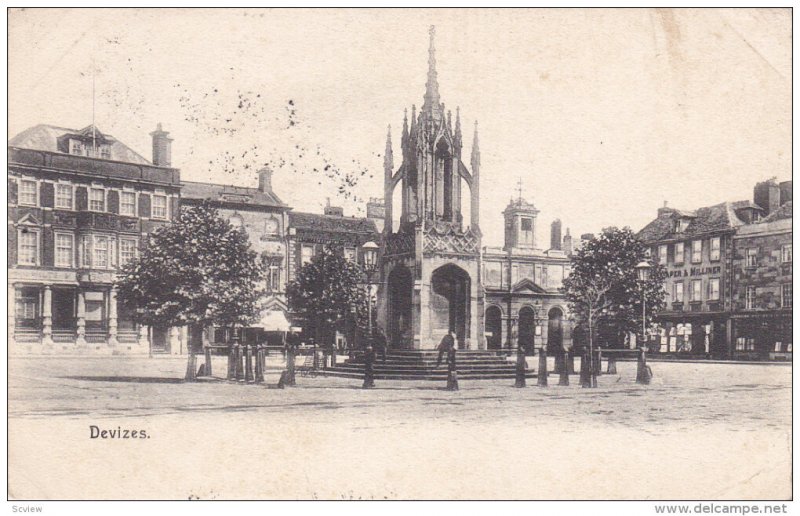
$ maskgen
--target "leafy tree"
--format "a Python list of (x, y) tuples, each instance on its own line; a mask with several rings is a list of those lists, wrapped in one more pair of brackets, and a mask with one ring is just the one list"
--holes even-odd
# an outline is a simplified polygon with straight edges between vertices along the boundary
[[(117, 283), (120, 302), (133, 313), (136, 321), (150, 326), (171, 327), (188, 325), (234, 327), (246, 326), (254, 320), (259, 311), (260, 285), (263, 279), (263, 272), (245, 232), (235, 228), (219, 216), (215, 208), (206, 203), (181, 211), (174, 222), (153, 232), (141, 255), (123, 268), (123, 276)], [(189, 345), (188, 379), (193, 378), (195, 350)]]
[(347, 331), (353, 322), (362, 330), (368, 323), (368, 304), (367, 295), (362, 285), (364, 281), (362, 270), (357, 264), (345, 258), (340, 248), (333, 246), (325, 246), (322, 253), (312, 258), (311, 262), (302, 267), (297, 274), (295, 279), (287, 285), (287, 299), (291, 310), (305, 319), (304, 332), (312, 334), (317, 342), (327, 343), (332, 342), (333, 331)]
[(664, 307), (664, 283), (666, 272), (663, 266), (651, 263), (649, 278), (645, 282), (639, 281), (636, 265), (647, 258), (647, 246), (637, 238), (628, 226), (622, 229), (613, 227), (604, 229), (601, 235), (589, 241), (573, 255), (571, 273), (564, 283), (567, 298), (580, 326), (588, 337), (589, 346), (594, 347), (595, 331), (598, 325), (619, 336), (627, 332), (641, 331), (642, 305), (642, 292), (646, 303), (646, 321), (651, 321), (654, 315)]

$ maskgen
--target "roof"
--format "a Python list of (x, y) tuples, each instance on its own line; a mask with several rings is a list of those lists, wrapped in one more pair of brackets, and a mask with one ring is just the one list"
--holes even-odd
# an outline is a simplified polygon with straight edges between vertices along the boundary
[[(57, 139), (66, 134), (78, 134), (91, 129), (91, 126), (78, 130), (43, 124), (39, 124), (23, 131), (9, 140), (8, 146), (53, 152), (59, 152)], [(110, 160), (131, 163), (152, 165), (152, 163), (124, 144), (107, 134), (102, 133), (106, 140), (110, 141)]]
[(264, 192), (256, 188), (188, 181), (182, 183), (181, 197), (184, 199), (195, 200), (209, 200), (219, 202), (227, 202), (241, 204), (250, 204), (265, 207), (284, 208), (289, 207), (281, 201), (273, 191)]
[(367, 218), (355, 217), (347, 217), (317, 214), (298, 212), (289, 212), (289, 227), (293, 227), (301, 230), (308, 230), (338, 233), (350, 233), (373, 234), (377, 235), (379, 233), (373, 220)]
[(777, 220), (786, 219), (786, 218), (791, 219), (792, 217), (792, 201), (787, 201), (778, 208), (763, 219), (763, 222), (772, 222)]
[(675, 219), (685, 217), (686, 212), (669, 208), (660, 208), (658, 217), (645, 226), (638, 234), (639, 238), (647, 242), (683, 238), (687, 236), (702, 234), (711, 232), (728, 230), (736, 228), (745, 223), (735, 214), (736, 206), (741, 209), (747, 201), (739, 201), (737, 202), (726, 202), (711, 206), (703, 207), (693, 211), (694, 216), (682, 233), (675, 232)]

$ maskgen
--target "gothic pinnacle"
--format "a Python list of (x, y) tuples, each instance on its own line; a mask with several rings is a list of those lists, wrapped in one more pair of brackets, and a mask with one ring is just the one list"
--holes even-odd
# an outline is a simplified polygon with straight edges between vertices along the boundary
[(430, 36), (429, 53), (429, 67), (426, 85), (426, 91), (424, 99), (423, 109), (427, 108), (431, 110), (438, 108), (440, 98), (438, 90), (434, 41), (435, 35), (435, 26), (431, 25), (429, 32)]

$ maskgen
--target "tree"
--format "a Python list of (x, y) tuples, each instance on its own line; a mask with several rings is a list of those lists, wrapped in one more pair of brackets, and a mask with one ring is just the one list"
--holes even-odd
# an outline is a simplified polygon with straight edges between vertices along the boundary
[(325, 246), (322, 253), (312, 258), (311, 262), (302, 267), (294, 280), (287, 285), (287, 299), (291, 310), (305, 319), (304, 332), (312, 334), (317, 342), (332, 342), (332, 335), (335, 330), (346, 331), (348, 324), (355, 322), (356, 326), (363, 329), (367, 325), (368, 307), (366, 293), (363, 288), (363, 272), (357, 264), (345, 258), (341, 249), (334, 246)]
[(637, 238), (629, 228), (620, 229), (612, 227), (604, 229), (600, 236), (590, 240), (573, 255), (571, 273), (564, 281), (566, 296), (580, 325), (585, 326), (589, 347), (593, 351), (595, 331), (600, 322), (620, 335), (625, 332), (636, 332), (641, 326), (643, 291), (646, 311), (645, 318), (648, 322), (664, 305), (664, 280), (667, 274), (663, 266), (651, 263), (649, 278), (643, 282), (639, 280), (636, 265), (647, 258), (647, 246)]
[[(123, 268), (123, 276), (117, 283), (120, 302), (133, 313), (136, 322), (152, 326), (171, 327), (188, 325), (234, 327), (247, 326), (259, 312), (260, 285), (263, 279), (263, 273), (245, 232), (235, 228), (219, 216), (217, 210), (206, 203), (182, 210), (172, 224), (160, 228), (151, 234), (147, 245), (138, 257)], [(195, 351), (190, 344), (187, 379), (193, 379)]]

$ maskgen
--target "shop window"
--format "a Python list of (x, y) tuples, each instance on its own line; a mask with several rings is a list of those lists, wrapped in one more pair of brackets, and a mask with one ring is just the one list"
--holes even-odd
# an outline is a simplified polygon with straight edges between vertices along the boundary
[(105, 210), (105, 190), (101, 188), (91, 188), (89, 191), (89, 211), (104, 212)]
[(755, 351), (755, 341), (754, 337), (741, 336), (736, 338), (736, 351)]
[(751, 309), (755, 308), (756, 294), (756, 286), (747, 286), (745, 292), (745, 309)]
[(39, 328), (39, 319), (40, 309), (39, 302), (40, 296), (38, 288), (17, 288), (15, 295), (15, 310), (16, 326), (23, 328)]
[(792, 249), (791, 244), (786, 244), (782, 246), (781, 253), (781, 263), (790, 263), (792, 260)]
[(72, 210), (74, 197), (73, 190), (73, 186), (68, 184), (57, 184), (55, 191), (55, 208)]
[(791, 283), (786, 283), (782, 285), (781, 292), (781, 306), (784, 308), (792, 308), (792, 287), (793, 287)]
[(719, 261), (720, 259), (721, 240), (720, 237), (714, 237), (710, 239), (710, 261)]
[(24, 228), (19, 231), (18, 238), (18, 263), (24, 265), (37, 265), (39, 258), (39, 236), (38, 231), (34, 231)]
[(136, 211), (136, 195), (134, 192), (130, 192), (122, 191), (120, 197), (120, 214), (127, 216), (135, 216)]
[(105, 301), (103, 292), (85, 292), (85, 321), (87, 330), (104, 330), (106, 318), (105, 315)]
[(684, 263), (685, 247), (683, 242), (676, 242), (674, 249), (674, 265), (681, 265)]
[(18, 194), (19, 204), (33, 206), (38, 206), (38, 185), (36, 181), (28, 180), (21, 180), (19, 184), (19, 196)]
[(52, 323), (53, 329), (64, 330), (69, 330), (74, 329), (76, 320), (75, 317), (75, 291), (72, 289), (66, 289), (54, 288), (52, 291)]
[(745, 265), (748, 267), (756, 267), (758, 260), (758, 248), (747, 248), (746, 251), (746, 261)]
[(693, 240), (691, 244), (691, 252), (692, 250), (691, 259), (691, 263), (700, 263), (702, 260), (702, 240)]

